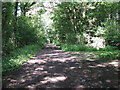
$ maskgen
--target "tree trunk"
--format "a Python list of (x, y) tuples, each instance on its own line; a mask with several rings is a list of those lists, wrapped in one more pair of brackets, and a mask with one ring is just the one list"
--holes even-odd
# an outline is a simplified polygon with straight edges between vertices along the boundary
[(18, 5), (19, 2), (16, 0), (15, 6), (15, 10), (14, 14), (16, 19), (17, 19), (17, 17)]
[(15, 17), (14, 26), (14, 30), (13, 35), (14, 39), (14, 43), (15, 47), (14, 45), (15, 49), (18, 45), (17, 42), (16, 34), (17, 30), (17, 17), (18, 13), (17, 15), (18, 7), (18, 2), (19, 4), (18, 0), (16, 0), (15, 5), (15, 9), (14, 13)]

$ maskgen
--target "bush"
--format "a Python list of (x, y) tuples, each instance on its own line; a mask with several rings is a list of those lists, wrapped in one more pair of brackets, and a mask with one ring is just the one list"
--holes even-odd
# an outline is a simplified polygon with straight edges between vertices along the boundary
[[(44, 44), (46, 40), (46, 39), (43, 33), (42, 32), (42, 28), (43, 30), (42, 26), (37, 26), (33, 24), (35, 22), (34, 19), (32, 19), (28, 17), (23, 16), (19, 16), (18, 18), (17, 16), (17, 22), (15, 22), (11, 20), (11, 23), (5, 26), (7, 27), (3, 28), (3, 33), (2, 31), (3, 37), (3, 39), (2, 44), (3, 42), (2, 48), (4, 48), (2, 53), (4, 54), (2, 55), (6, 55), (8, 54), (15, 49), (23, 47), (23, 46), (37, 43), (37, 44), (39, 43)], [(41, 23), (36, 23), (39, 24)]]
[(117, 21), (113, 20), (109, 20), (106, 22), (105, 22), (104, 26), (105, 24), (104, 30), (105, 28), (105, 36), (104, 34), (106, 44), (112, 46), (117, 46), (119, 49), (120, 41), (120, 29), (119, 31), (120, 27)]

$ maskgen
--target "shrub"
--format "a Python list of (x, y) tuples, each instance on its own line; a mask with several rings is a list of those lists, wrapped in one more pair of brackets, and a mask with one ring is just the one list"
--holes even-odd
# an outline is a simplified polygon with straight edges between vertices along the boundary
[(107, 45), (113, 46), (117, 46), (119, 49), (120, 41), (120, 29), (119, 31), (120, 27), (117, 21), (113, 20), (109, 20), (106, 22), (105, 22), (104, 26), (105, 24), (104, 30), (105, 28), (105, 36), (104, 34), (105, 40)]

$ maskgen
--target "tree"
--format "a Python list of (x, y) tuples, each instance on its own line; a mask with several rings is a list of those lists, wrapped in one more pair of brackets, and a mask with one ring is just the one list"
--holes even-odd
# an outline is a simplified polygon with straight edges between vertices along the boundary
[(37, 3), (35, 2), (30, 3), (28, 2), (22, 2), (21, 4), (20, 2), (21, 14), (24, 16), (26, 16), (26, 12), (30, 10), (31, 7), (35, 4)]
[(84, 33), (90, 35), (91, 37), (95, 37), (95, 33), (97, 32), (99, 26), (100, 27), (107, 27), (102, 23), (104, 23), (109, 19), (116, 19), (118, 14), (119, 14), (118, 8), (119, 4), (118, 2), (108, 3), (110, 2), (80, 2), (82, 3), (76, 2), (61, 2), (54, 11), (52, 19), (53, 19), (54, 23), (53, 25), (55, 29), (58, 36), (57, 37), (60, 42), (67, 43), (75, 44), (77, 43), (82, 44), (86, 44), (85, 37), (83, 35)]

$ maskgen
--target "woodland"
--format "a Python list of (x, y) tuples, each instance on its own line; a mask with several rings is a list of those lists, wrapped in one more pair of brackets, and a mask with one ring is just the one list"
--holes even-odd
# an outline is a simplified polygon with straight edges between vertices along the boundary
[(119, 83), (118, 77), (120, 54), (120, 2), (2, 2), (2, 64), (3, 84), (3, 88), (44, 88), (42, 87), (49, 88), (62, 88), (66, 87), (81, 88), (118, 88), (118, 81)]

